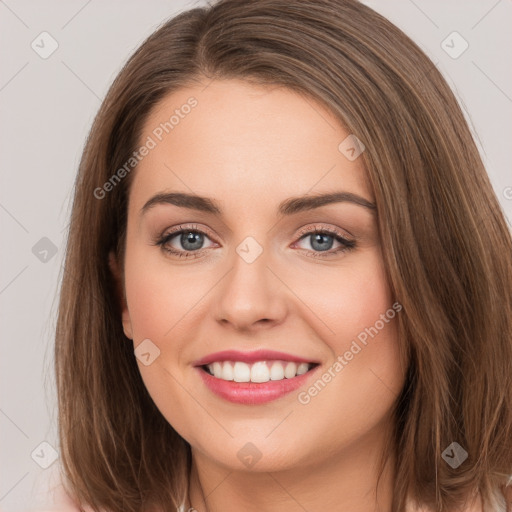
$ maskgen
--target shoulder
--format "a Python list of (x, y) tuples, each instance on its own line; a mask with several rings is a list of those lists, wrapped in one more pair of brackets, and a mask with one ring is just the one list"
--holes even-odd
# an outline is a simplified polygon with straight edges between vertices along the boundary
[(37, 477), (35, 484), (35, 497), (37, 505), (32, 508), (30, 512), (91, 512), (89, 508), (81, 509), (66, 491), (62, 481), (60, 467), (57, 462), (52, 467), (45, 470)]
[(49, 499), (47, 503), (43, 508), (39, 508), (32, 512), (89, 512), (86, 510), (82, 510), (70, 497), (62, 486), (59, 486), (49, 491), (48, 496)]
[[(35, 484), (35, 497), (38, 504), (30, 509), (30, 512), (94, 512), (90, 507), (80, 507), (70, 496), (66, 491), (62, 479), (61, 469), (56, 462), (52, 467), (45, 470), (37, 477)], [(186, 504), (182, 504), (176, 512), (189, 512), (195, 509), (188, 509)]]

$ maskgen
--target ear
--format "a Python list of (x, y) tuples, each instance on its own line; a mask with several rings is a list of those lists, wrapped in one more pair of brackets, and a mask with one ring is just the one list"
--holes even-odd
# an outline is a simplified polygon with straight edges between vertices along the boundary
[(124, 290), (122, 274), (114, 251), (110, 251), (108, 259), (109, 268), (114, 278), (116, 285), (116, 296), (119, 302), (120, 308), (122, 312), (122, 323), (124, 332), (127, 338), (133, 339), (133, 332), (130, 315), (128, 309)]

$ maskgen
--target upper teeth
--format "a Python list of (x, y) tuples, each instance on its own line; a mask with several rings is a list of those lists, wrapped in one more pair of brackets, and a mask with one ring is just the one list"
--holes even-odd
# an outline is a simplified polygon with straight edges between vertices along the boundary
[(286, 378), (291, 378), (306, 373), (310, 368), (309, 363), (302, 363), (298, 364), (293, 362), (279, 361), (259, 361), (252, 364), (240, 362), (223, 361), (225, 362), (217, 362), (207, 365), (210, 372), (217, 378), (228, 381), (264, 383), (270, 380), (276, 381)]

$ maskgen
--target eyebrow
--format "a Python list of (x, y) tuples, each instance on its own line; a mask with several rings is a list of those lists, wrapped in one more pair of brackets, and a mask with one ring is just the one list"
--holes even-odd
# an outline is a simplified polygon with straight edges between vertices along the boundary
[[(345, 202), (352, 203), (365, 208), (375, 215), (376, 211), (376, 205), (368, 200), (358, 195), (348, 192), (340, 191), (336, 192), (313, 195), (308, 195), (289, 198), (280, 203), (278, 207), (278, 214), (286, 216), (292, 215), (297, 213), (314, 209), (333, 203)], [(141, 216), (156, 205), (167, 204), (171, 204), (180, 207), (222, 216), (222, 210), (217, 201), (209, 198), (187, 193), (177, 192), (159, 193), (150, 198), (141, 209), (140, 214)]]

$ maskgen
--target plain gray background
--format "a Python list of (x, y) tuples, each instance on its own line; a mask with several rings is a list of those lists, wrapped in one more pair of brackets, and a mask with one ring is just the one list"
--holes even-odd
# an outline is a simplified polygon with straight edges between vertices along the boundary
[[(158, 25), (181, 10), (205, 4), (201, 1), (174, 0), (126, 1), (75, 0), (47, 1), (0, 0), (0, 32), (2, 51), (0, 66), (1, 160), (0, 218), (2, 238), (0, 286), (1, 327), (0, 388), (0, 510), (7, 512), (33, 510), (44, 503), (47, 476), (58, 467), (58, 459), (46, 470), (39, 465), (52, 461), (52, 448), (58, 453), (53, 365), (53, 345), (58, 287), (72, 187), (84, 142), (94, 116), (111, 82), (129, 56)], [(508, 218), (512, 220), (512, 180), (510, 147), (512, 140), (512, 61), (511, 0), (379, 0), (367, 0), (367, 4), (383, 14), (401, 28), (420, 45), (437, 65), (457, 94), (472, 128), (496, 193)], [(50, 36), (39, 36), (47, 31), (58, 44), (56, 51), (44, 60), (39, 54), (52, 48)], [(465, 52), (454, 58), (465, 46), (464, 40), (469, 45)]]

